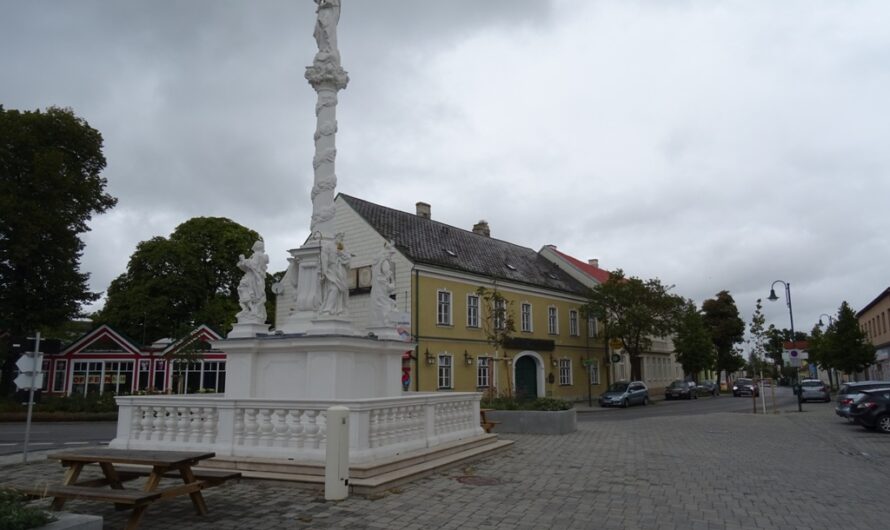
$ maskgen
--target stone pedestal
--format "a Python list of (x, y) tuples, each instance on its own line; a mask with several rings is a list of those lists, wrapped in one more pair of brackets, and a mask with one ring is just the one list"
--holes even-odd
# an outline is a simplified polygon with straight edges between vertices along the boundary
[(269, 327), (267, 324), (248, 322), (237, 322), (227, 336), (229, 338), (243, 338), (248, 337), (252, 338), (258, 335), (264, 335), (269, 333)]
[(321, 335), (270, 335), (265, 337), (229, 339), (215, 342), (213, 346), (227, 353), (226, 399), (258, 398), (263, 399), (311, 400), (375, 398), (394, 397), (403, 395), (401, 383), (401, 366), (403, 353), (412, 348), (413, 344), (400, 341), (379, 340), (369, 337)]
[(301, 248), (288, 250), (297, 268), (297, 277), (294, 310), (284, 317), (277, 325), (277, 329), (285, 333), (306, 333), (312, 326), (312, 320), (316, 318), (317, 310), (321, 302), (320, 277), (320, 246), (318, 241), (310, 241)]

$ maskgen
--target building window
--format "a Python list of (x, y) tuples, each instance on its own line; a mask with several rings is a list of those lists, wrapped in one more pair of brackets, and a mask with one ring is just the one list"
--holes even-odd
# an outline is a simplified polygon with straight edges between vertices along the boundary
[(560, 385), (572, 385), (571, 361), (570, 359), (559, 359), (559, 375)]
[(552, 335), (558, 334), (558, 316), (556, 307), (552, 306), (548, 308), (548, 333)]
[(596, 338), (597, 334), (597, 328), (596, 330), (597, 325), (596, 318), (591, 315), (587, 317), (587, 336), (590, 338)]
[(55, 360), (55, 367), (53, 381), (53, 392), (64, 392), (67, 372), (67, 360), (60, 360)]
[(477, 357), (477, 388), (487, 388), (491, 386), (491, 358), (487, 357)]
[(165, 370), (166, 364), (165, 360), (155, 360), (154, 377), (154, 383), (153, 388), (157, 391), (166, 391), (166, 374)]
[(532, 332), (532, 308), (530, 303), (522, 303), (521, 306), (521, 331), (526, 332)]
[(134, 368), (133, 361), (76, 361), (73, 366), (71, 393), (84, 395), (95, 394), (100, 394), (104, 392), (113, 392), (117, 394), (128, 393), (132, 389)]
[(494, 306), (494, 325), (495, 329), (500, 330), (505, 329), (506, 325), (506, 300), (500, 299), (495, 301)]
[(570, 328), (569, 331), (571, 336), (579, 336), (579, 332), (578, 311), (572, 309), (569, 313), (569, 324)]
[(440, 354), (438, 357), (438, 389), (448, 389), (452, 388), (452, 356), (449, 354)]
[(468, 295), (467, 300), (467, 327), (478, 328), (479, 326), (479, 296), (475, 295)]
[(451, 292), (442, 290), (439, 290), (437, 296), (437, 325), (441, 325), (450, 326), (452, 323), (452, 303)]
[(44, 392), (48, 391), (49, 386), (50, 370), (50, 360), (42, 360), (41, 371), (43, 375), (41, 389)]
[(591, 362), (589, 366), (588, 365), (589, 383), (591, 385), (596, 385), (600, 384), (600, 379), (598, 366), (596, 362)]
[(150, 378), (150, 374), (151, 360), (147, 359), (143, 359), (138, 361), (139, 365), (138, 377), (137, 382), (137, 390), (146, 390), (149, 388)]
[(224, 392), (225, 384), (225, 361), (190, 361), (177, 359), (172, 361), (173, 375), (173, 390), (178, 393)]

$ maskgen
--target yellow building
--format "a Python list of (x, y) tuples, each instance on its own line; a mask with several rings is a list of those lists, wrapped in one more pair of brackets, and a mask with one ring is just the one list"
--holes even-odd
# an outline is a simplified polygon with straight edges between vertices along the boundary
[[(406, 325), (417, 346), (405, 355), (406, 391), (479, 391), (500, 395), (532, 396), (584, 400), (603, 392), (606, 383), (603, 346), (596, 336), (595, 322), (584, 319), (581, 309), (585, 302), (586, 287), (536, 251), (491, 237), (488, 225), (483, 220), (469, 231), (432, 220), (430, 205), (418, 202), (416, 213), (402, 212), (342, 194), (336, 198), (335, 230), (345, 233), (346, 249), (354, 255), (351, 265), (353, 272), (349, 311), (359, 327), (367, 321), (370, 287), (370, 267), (386, 240), (392, 241), (396, 249), (395, 264), (396, 304), (406, 314)], [(513, 323), (514, 330), (499, 345), (493, 338), (510, 326), (496, 317), (500, 314)], [(492, 292), (503, 298), (503, 312), (491, 312)]]

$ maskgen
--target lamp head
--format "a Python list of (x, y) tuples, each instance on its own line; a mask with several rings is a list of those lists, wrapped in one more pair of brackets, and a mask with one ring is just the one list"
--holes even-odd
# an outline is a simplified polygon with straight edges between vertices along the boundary
[(778, 298), (774, 290), (774, 288), (771, 288), (770, 293), (770, 295), (766, 298), (770, 301), (774, 301), (778, 300)]

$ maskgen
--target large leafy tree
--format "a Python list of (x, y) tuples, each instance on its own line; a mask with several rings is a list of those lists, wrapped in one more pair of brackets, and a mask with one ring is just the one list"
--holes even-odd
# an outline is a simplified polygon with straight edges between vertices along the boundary
[(854, 375), (876, 362), (875, 353), (875, 348), (868, 340), (866, 335), (859, 325), (854, 312), (845, 300), (839, 308), (836, 319), (830, 323), (824, 334), (817, 343), (817, 352), (818, 362), (824, 367), (831, 367), (842, 371), (849, 375)]
[(724, 290), (716, 294), (714, 298), (705, 300), (702, 305), (703, 317), (706, 327), (710, 330), (711, 339), (716, 351), (716, 360), (715, 367), (718, 373), (723, 372), (727, 374), (738, 371), (746, 365), (745, 361), (734, 346), (743, 342), (745, 330), (745, 322), (740, 318), (738, 309), (732, 297), (728, 291)]
[[(176, 338), (182, 337), (197, 325), (206, 324), (222, 332), (229, 330), (238, 311), (237, 286), (243, 274), (237, 267), (239, 254), (248, 254), (252, 245), (259, 237), (256, 232), (225, 218), (197, 217), (187, 221), (176, 228), (169, 238), (156, 237), (138, 244), (128, 263), (127, 272), (112, 281), (104, 308), (94, 316), (97, 323), (106, 323), (138, 340), (149, 342), (165, 337)], [(267, 308), (273, 316), (271, 298), (267, 296)], [(272, 277), (267, 275), (267, 293)]]
[(685, 374), (696, 375), (705, 370), (713, 368), (716, 360), (716, 355), (709, 331), (705, 325), (701, 314), (694, 303), (689, 299), (682, 308), (679, 317), (675, 336), (673, 341), (677, 360), (682, 366)]
[(592, 288), (584, 312), (597, 317), (603, 324), (608, 338), (619, 339), (631, 358), (631, 374), (634, 379), (641, 379), (640, 355), (651, 349), (652, 337), (663, 337), (669, 335), (675, 331), (683, 301), (681, 297), (670, 293), (671, 286), (665, 286), (657, 279), (642, 280), (636, 277), (625, 277), (624, 272), (619, 269), (612, 272), (608, 280)]
[(7, 110), (0, 106), (0, 358), (3, 376), (0, 392), (10, 392), (15, 359), (8, 352), (8, 338), (30, 334), (38, 329), (57, 326), (78, 315), (81, 304), (97, 299), (98, 295), (88, 289), (89, 274), (79, 271), (84, 245), (80, 235), (89, 230), (88, 223), (93, 215), (105, 212), (116, 204), (116, 199), (105, 192), (106, 180), (100, 175), (106, 165), (101, 134), (69, 109), (49, 108), (43, 112)]

